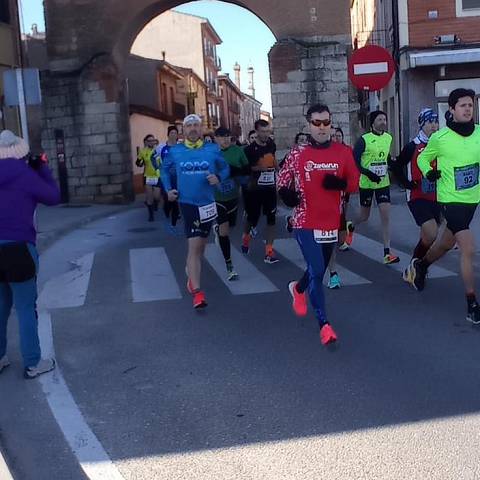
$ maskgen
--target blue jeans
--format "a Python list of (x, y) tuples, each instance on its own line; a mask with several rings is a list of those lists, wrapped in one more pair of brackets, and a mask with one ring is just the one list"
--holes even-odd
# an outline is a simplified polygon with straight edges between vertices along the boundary
[[(13, 304), (15, 307), (19, 323), (20, 344), (25, 369), (26, 368), (36, 366), (41, 358), (41, 353), (38, 332), (38, 319), (36, 310), (37, 290), (37, 281), (36, 277), (24, 282), (0, 282), (0, 358), (6, 354), (7, 342), (7, 325)], [(28, 249), (34, 261), (37, 273), (38, 275), (38, 254), (34, 244), (28, 244)], [(13, 242), (9, 242), (0, 240), (0, 245)]]
[(295, 229), (294, 232), (306, 263), (307, 263), (307, 268), (302, 279), (299, 283), (298, 291), (303, 291), (308, 290), (310, 301), (314, 309), (315, 315), (321, 328), (327, 322), (323, 284), (323, 280), (335, 243), (317, 243), (314, 238), (313, 230), (301, 229)]

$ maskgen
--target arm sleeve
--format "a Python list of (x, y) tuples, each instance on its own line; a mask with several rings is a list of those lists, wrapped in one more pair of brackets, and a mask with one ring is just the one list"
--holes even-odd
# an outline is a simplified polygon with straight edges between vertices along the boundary
[(60, 192), (56, 182), (53, 177), (48, 165), (44, 165), (37, 171), (30, 170), (29, 174), (31, 178), (29, 187), (30, 192), (36, 202), (46, 205), (51, 206), (59, 204), (61, 200)]
[(215, 162), (216, 167), (216, 171), (215, 173), (219, 178), (221, 182), (226, 180), (230, 175), (230, 166), (225, 160), (219, 149), (218, 151)]
[(361, 137), (356, 143), (354, 147), (353, 152), (354, 159), (358, 169), (361, 173), (365, 174), (368, 170), (366, 169), (361, 166), (361, 159), (366, 147), (365, 141), (363, 137)]
[(346, 180), (347, 184), (345, 191), (348, 193), (355, 193), (358, 189), (359, 183), (360, 173), (354, 158), (352, 151), (348, 149), (345, 154), (346, 158), (345, 169), (346, 174), (344, 179)]
[(161, 177), (164, 187), (167, 192), (172, 190), (172, 169), (174, 166), (174, 161), (173, 156), (170, 151), (162, 160), (161, 169)]
[(397, 158), (396, 161), (392, 162), (392, 170), (394, 174), (398, 180), (402, 185), (406, 185), (409, 181), (405, 173), (405, 169), (407, 165), (411, 162), (413, 155), (415, 151), (415, 143), (412, 141), (405, 145), (400, 154)]
[(294, 183), (294, 167), (295, 157), (292, 151), (287, 155), (277, 176), (277, 190), (280, 190), (282, 188), (291, 188)]
[(431, 163), (437, 158), (438, 154), (437, 142), (437, 138), (434, 133), (430, 139), (427, 145), (423, 151), (418, 157), (417, 162), (419, 168), (424, 176), (432, 169)]

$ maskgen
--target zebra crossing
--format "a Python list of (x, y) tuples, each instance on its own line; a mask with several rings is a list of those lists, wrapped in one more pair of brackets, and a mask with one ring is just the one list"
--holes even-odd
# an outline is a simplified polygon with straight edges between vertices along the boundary
[[(183, 286), (184, 272), (176, 273), (170, 260), (166, 249), (162, 247), (129, 248), (129, 271), (131, 299), (133, 303), (140, 303), (182, 299), (187, 294)], [(76, 307), (84, 305), (87, 295), (92, 270), (95, 266), (95, 253), (92, 252), (72, 262), (72, 270), (47, 282), (39, 298), (39, 305), (50, 309)], [(207, 245), (205, 259), (232, 295), (248, 295), (279, 292), (278, 288), (255, 264), (253, 259), (244, 255), (232, 245), (232, 259), (239, 276), (239, 280), (230, 282), (226, 278), (226, 272), (223, 257), (218, 246), (212, 243)], [(293, 238), (276, 239), (275, 249), (283, 258), (283, 262), (288, 261), (303, 270), (306, 264), (296, 242)], [(357, 234), (352, 250), (376, 262), (382, 263), (382, 258), (377, 254), (384, 248), (381, 244), (369, 238)], [(373, 284), (371, 280), (365, 277), (369, 273), (362, 270), (362, 275), (337, 264), (337, 269), (344, 287)], [(433, 266), (430, 271), (430, 278), (441, 278), (454, 276), (457, 274), (442, 267)], [(401, 272), (410, 259), (409, 254), (396, 250), (401, 260), (400, 264), (393, 265), (386, 268)], [(340, 263), (343, 254), (338, 257)], [(276, 268), (282, 268), (280, 264)]]

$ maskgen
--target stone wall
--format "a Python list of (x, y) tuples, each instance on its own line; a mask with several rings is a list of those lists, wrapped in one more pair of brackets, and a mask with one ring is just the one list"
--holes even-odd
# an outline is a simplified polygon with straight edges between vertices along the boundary
[(128, 107), (125, 96), (125, 84), (113, 63), (104, 58), (99, 58), (80, 71), (63, 74), (53, 74), (46, 72), (42, 75), (43, 105), (43, 122), (42, 145), (49, 157), (54, 174), (58, 177), (58, 167), (55, 142), (55, 130), (60, 129), (64, 131), (69, 193), (71, 202), (121, 202), (133, 200), (133, 191)]
[(358, 122), (357, 117), (358, 107), (355, 90), (349, 85), (347, 69), (347, 60), (351, 45), (350, 36), (317, 37), (304, 39), (288, 39), (277, 42), (271, 50), (269, 56), (271, 74), (273, 111), (275, 136), (279, 151), (283, 152), (291, 146), (296, 134), (304, 129), (306, 125), (305, 114), (311, 104), (320, 103), (328, 105), (332, 113), (334, 125), (342, 127), (347, 144), (358, 137)]

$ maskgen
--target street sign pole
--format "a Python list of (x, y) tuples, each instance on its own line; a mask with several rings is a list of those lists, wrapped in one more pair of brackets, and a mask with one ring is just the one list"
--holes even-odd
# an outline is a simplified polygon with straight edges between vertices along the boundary
[(18, 101), (20, 112), (21, 123), (22, 133), (24, 140), (29, 144), (28, 121), (25, 94), (23, 79), (23, 73), (22, 69), (16, 69), (17, 88), (18, 94)]

